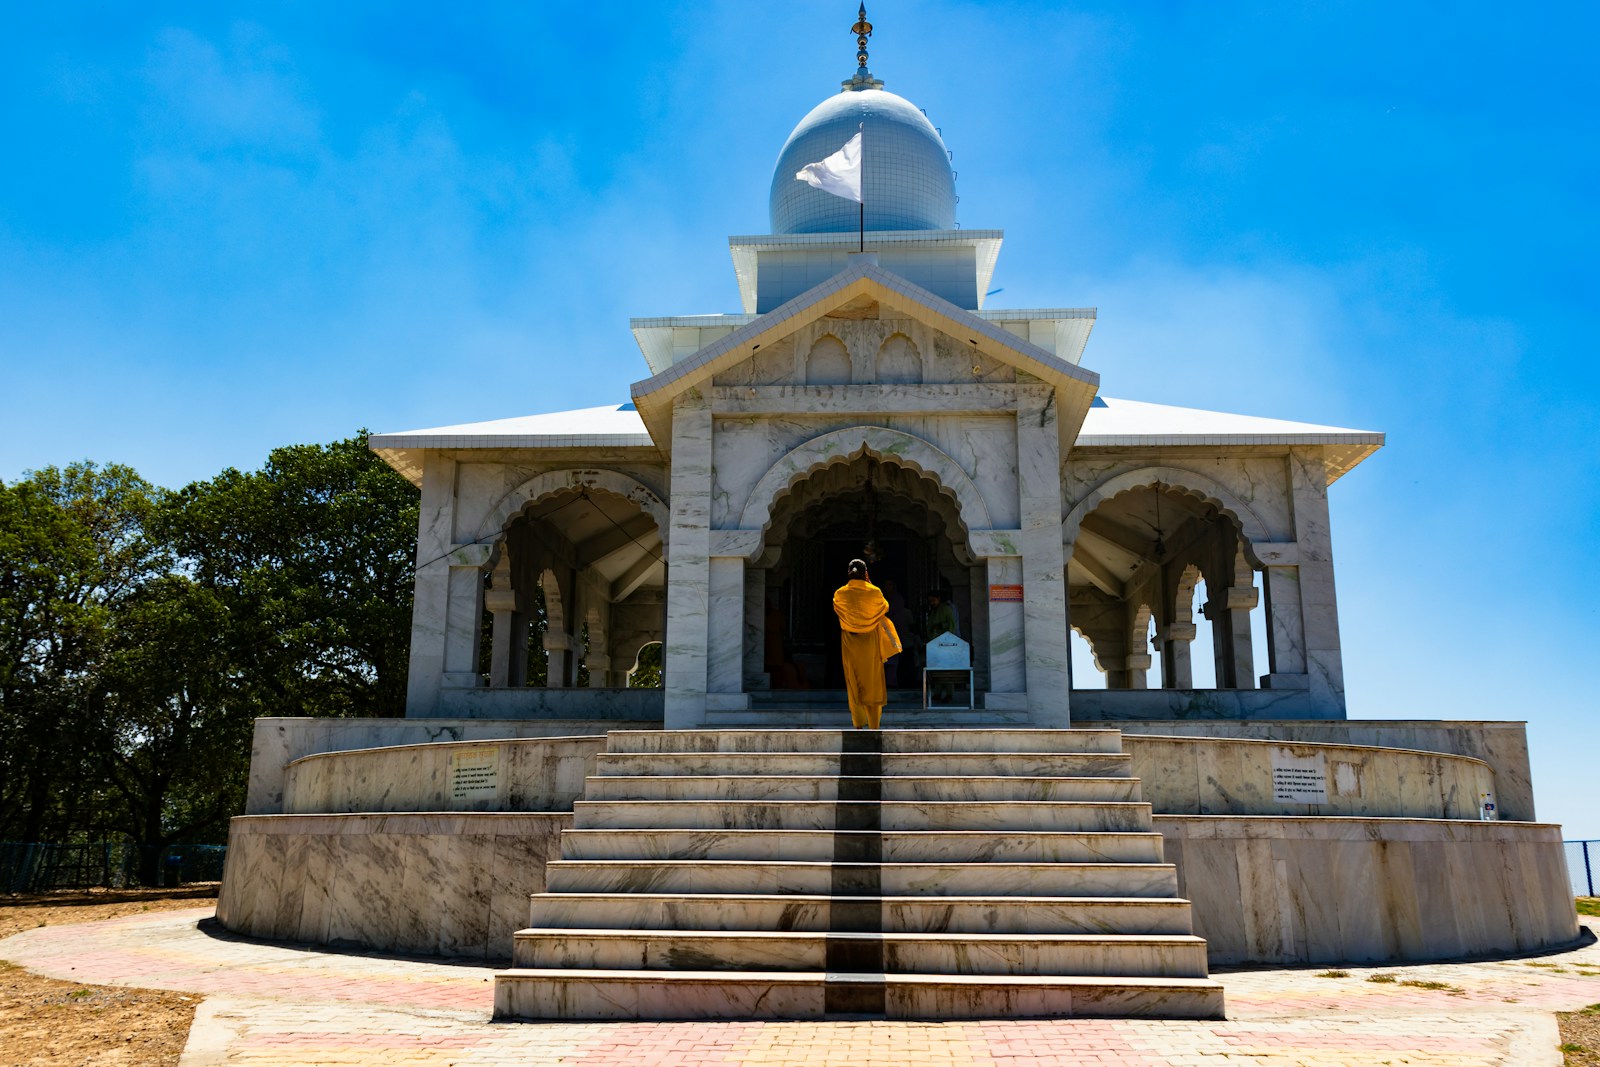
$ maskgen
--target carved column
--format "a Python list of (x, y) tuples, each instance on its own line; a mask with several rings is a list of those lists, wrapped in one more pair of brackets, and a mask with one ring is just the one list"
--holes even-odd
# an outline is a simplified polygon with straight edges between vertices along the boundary
[(513, 585), (509, 546), (503, 546), (500, 558), (492, 572), (491, 587), (485, 594), (485, 606), (492, 615), (491, 660), (489, 683), (491, 687), (520, 687), (526, 685), (528, 622), (522, 597)]
[(1259, 592), (1254, 585), (1254, 574), (1247, 561), (1241, 545), (1236, 548), (1234, 563), (1234, 583), (1227, 591), (1226, 605), (1230, 632), (1229, 688), (1252, 689), (1256, 687), (1253, 654), (1253, 639), (1249, 614), (1259, 603)]
[(1192, 643), (1197, 635), (1197, 627), (1192, 621), (1172, 622), (1158, 634), (1162, 650), (1163, 685), (1167, 688), (1185, 690), (1194, 688), (1192, 661)]
[(1148, 672), (1153, 663), (1149, 632), (1150, 614), (1143, 606), (1129, 603), (1127, 607), (1127, 645), (1128, 653), (1124, 661), (1126, 676), (1126, 688), (1140, 690), (1148, 688)]

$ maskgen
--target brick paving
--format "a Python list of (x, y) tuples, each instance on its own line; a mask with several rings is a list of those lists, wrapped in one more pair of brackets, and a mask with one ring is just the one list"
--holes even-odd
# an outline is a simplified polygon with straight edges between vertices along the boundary
[[(493, 966), (306, 949), (237, 939), (203, 922), (207, 908), (27, 931), (0, 942), (0, 957), (49, 976), (87, 983), (179, 989), (205, 995), (180, 1067), (301, 1067), (305, 1065), (400, 1065), (414, 1067), (730, 1067), (922, 1065), (941, 1067), (1535, 1067), (1561, 1065), (1554, 1013), (1600, 1002), (1600, 944), (1542, 957), (1474, 963), (1348, 968), (1349, 977), (1323, 978), (1318, 968), (1235, 971), (1214, 975), (1227, 987), (1228, 1021), (1061, 1020), (924, 1023), (875, 1021), (808, 1023), (490, 1023)], [(1374, 975), (1392, 975), (1393, 982), (1370, 982)]]

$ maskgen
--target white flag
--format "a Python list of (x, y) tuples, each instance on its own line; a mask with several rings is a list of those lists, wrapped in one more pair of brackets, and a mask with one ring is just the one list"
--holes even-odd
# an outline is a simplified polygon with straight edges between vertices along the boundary
[(841, 149), (821, 161), (808, 164), (795, 174), (795, 178), (827, 193), (859, 203), (863, 203), (862, 188), (862, 134), (859, 130)]

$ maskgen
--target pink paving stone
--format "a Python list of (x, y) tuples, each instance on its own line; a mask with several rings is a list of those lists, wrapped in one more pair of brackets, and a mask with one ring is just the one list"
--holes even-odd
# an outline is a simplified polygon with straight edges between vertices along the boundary
[(1378, 1033), (1341, 1033), (1325, 1031), (1296, 1030), (1283, 1032), (1243, 1031), (1217, 1033), (1228, 1045), (1278, 1045), (1304, 1049), (1338, 1049), (1384, 1051), (1398, 1051), (1414, 1050), (1419, 1053), (1480, 1051), (1493, 1047), (1497, 1042), (1487, 1038), (1455, 1038), (1443, 1035), (1419, 1035), (1408, 1037)]
[(395, 1050), (404, 1050), (427, 1045), (452, 1048), (469, 1048), (482, 1046), (490, 1040), (488, 1035), (461, 1034), (432, 1036), (427, 1038), (396, 1034), (335, 1032), (312, 1032), (292, 1034), (258, 1035), (251, 1042), (254, 1047), (289, 1047), (299, 1045), (323, 1047), (344, 1047)]

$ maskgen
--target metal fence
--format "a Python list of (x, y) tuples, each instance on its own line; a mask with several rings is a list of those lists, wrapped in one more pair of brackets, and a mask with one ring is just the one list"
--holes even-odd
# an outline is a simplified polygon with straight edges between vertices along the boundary
[(1564, 841), (1570, 879), (1575, 896), (1598, 896), (1597, 890), (1600, 886), (1600, 841), (1591, 840)]
[[(71, 844), (0, 842), (0, 891), (19, 893), (97, 887), (124, 888), (138, 884), (139, 849), (122, 842)], [(158, 864), (157, 886), (174, 886), (189, 882), (220, 881), (227, 847), (214, 845), (185, 845), (165, 848)]]

